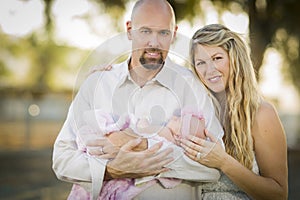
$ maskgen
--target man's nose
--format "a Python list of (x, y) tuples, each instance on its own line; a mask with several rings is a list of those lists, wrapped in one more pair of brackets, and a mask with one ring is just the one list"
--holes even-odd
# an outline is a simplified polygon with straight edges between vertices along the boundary
[(157, 33), (155, 32), (154, 33), (153, 32), (149, 38), (148, 44), (150, 46), (148, 47), (157, 48), (159, 47), (159, 38)]

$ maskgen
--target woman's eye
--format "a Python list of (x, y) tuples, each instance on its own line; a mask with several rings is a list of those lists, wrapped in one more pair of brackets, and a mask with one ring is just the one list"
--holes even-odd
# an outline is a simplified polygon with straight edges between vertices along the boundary
[(202, 66), (206, 63), (203, 61), (199, 61), (201, 62), (197, 62), (196, 65), (197, 66)]
[(213, 61), (224, 59), (220, 56), (216, 57), (215, 58), (214, 56)]

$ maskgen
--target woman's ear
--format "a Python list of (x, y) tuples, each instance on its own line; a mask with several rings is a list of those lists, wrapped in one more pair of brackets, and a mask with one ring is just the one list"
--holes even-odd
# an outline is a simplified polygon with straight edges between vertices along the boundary
[(131, 34), (132, 29), (132, 25), (131, 21), (127, 21), (126, 24), (127, 36), (129, 40), (132, 40), (132, 32)]

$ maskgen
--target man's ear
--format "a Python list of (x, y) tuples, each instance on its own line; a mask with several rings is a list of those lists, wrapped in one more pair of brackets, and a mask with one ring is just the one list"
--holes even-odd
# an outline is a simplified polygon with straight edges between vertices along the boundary
[(129, 40), (132, 40), (132, 32), (131, 34), (132, 29), (132, 25), (131, 21), (127, 21), (126, 24), (127, 36)]
[(174, 29), (173, 38), (172, 39), (172, 43), (176, 42), (175, 41), (178, 28), (177, 24)]

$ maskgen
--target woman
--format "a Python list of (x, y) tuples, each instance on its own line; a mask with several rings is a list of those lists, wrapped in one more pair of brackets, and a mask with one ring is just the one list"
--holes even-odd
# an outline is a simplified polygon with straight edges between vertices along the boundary
[(205, 131), (206, 136), (210, 139), (206, 140), (193, 136), (188, 136), (188, 139), (182, 139), (181, 144), (185, 151), (187, 156), (196, 161), (204, 165), (218, 169), (223, 173), (220, 179), (217, 183), (210, 183), (203, 186), (203, 199), (287, 199), (288, 189), (287, 148), (285, 134), (282, 125), (275, 109), (270, 103), (266, 102), (258, 91), (258, 88), (253, 67), (251, 62), (249, 49), (246, 43), (238, 35), (222, 25), (216, 24), (211, 24), (200, 29), (193, 35), (191, 46), (191, 57), (194, 69), (201, 80), (205, 85), (219, 104), (219, 116), (225, 132), (223, 139), (226, 151), (221, 146), (215, 137), (210, 133)]

